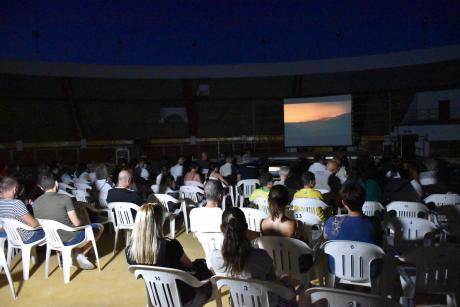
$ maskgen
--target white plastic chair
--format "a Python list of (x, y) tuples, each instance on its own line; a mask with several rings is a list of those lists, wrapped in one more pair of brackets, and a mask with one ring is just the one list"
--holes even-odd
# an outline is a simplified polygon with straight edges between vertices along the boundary
[(90, 184), (80, 181), (76, 181), (75, 184), (77, 189), (80, 190), (84, 191), (88, 190), (92, 190), (92, 188)]
[(59, 190), (62, 190), (66, 191), (66, 189), (75, 190), (76, 188), (66, 183), (60, 182), (59, 181), (58, 186)]
[(204, 193), (203, 189), (200, 188), (195, 186), (181, 186), (179, 190), (181, 196), (184, 200), (188, 199), (188, 200), (192, 201), (193, 205), (196, 206), (202, 201), (202, 197)]
[(129, 270), (137, 279), (142, 277), (144, 281), (148, 296), (148, 306), (175, 306), (179, 307), (184, 305), (185, 302), (181, 302), (176, 280), (179, 280), (187, 284), (192, 287), (197, 288), (202, 286), (208, 282), (208, 280), (200, 281), (189, 273), (180, 270), (155, 266), (137, 265), (129, 265)]
[(433, 194), (424, 199), (425, 204), (426, 203), (433, 202), (437, 207), (441, 206), (452, 205), (460, 205), (460, 195), (456, 194), (452, 194), (448, 193), (449, 194)]
[(82, 190), (76, 189), (78, 190), (72, 190), (72, 192), (75, 197), (77, 201), (81, 202), (88, 203), (88, 198), (92, 197), (91, 196), (86, 190)]
[(386, 253), (378, 246), (371, 244), (362, 242), (343, 240), (332, 240), (324, 243), (321, 247), (325, 253), (331, 256), (334, 260), (335, 272), (330, 275), (329, 286), (334, 288), (336, 276), (338, 278), (340, 283), (352, 284), (371, 287), (373, 291), (372, 282), (370, 272), (371, 262), (376, 259), (382, 259)]
[[(57, 192), (58, 194), (62, 194), (67, 196), (71, 198), (75, 198), (75, 195), (71, 194), (64, 190), (59, 189)], [(72, 191), (74, 191), (73, 189)]]
[(320, 218), (316, 215), (308, 212), (299, 211), (295, 212), (290, 210), (288, 211), (292, 218), (300, 221), (303, 223), (305, 232), (307, 233), (309, 241), (313, 249), (316, 249), (318, 243), (320, 243), (322, 239), (322, 235), (323, 223)]
[(404, 294), (404, 298), (413, 299), (415, 293), (438, 294), (445, 294), (448, 307), (457, 306), (457, 294), (460, 293), (460, 264), (458, 260), (460, 256), (460, 248), (457, 246), (451, 246), (447, 247), (436, 247), (418, 248), (405, 253), (401, 257), (403, 260), (415, 265), (415, 273), (412, 269), (413, 274), (405, 274), (406, 270), (400, 269), (401, 274), (400, 279)]
[(322, 208), (323, 210), (327, 210), (328, 206), (322, 201), (317, 199), (305, 198), (295, 198), (291, 203), (291, 210), (295, 212), (293, 213), (300, 212), (306, 212), (312, 214), (317, 215), (317, 208)]
[(140, 207), (135, 204), (126, 202), (113, 202), (108, 204), (109, 209), (114, 210), (114, 217), (113, 224), (115, 232), (115, 237), (113, 254), (115, 255), (118, 239), (118, 232), (121, 230), (126, 230), (126, 245), (128, 245), (130, 236), (130, 232), (131, 232), (134, 226), (134, 220), (133, 215), (131, 210), (138, 211)]
[(396, 217), (387, 221), (385, 225), (387, 235), (386, 240), (387, 244), (392, 247), (397, 251), (401, 251), (410, 248), (419, 247), (424, 244), (424, 239), (427, 234), (436, 232), (437, 228), (434, 223), (422, 218), (406, 218)]
[[(3, 269), (5, 270), (5, 274), (7, 278), (9, 285), (13, 298), (14, 299), (16, 299), (16, 294), (14, 286), (7, 262), (4, 252), (4, 244), (5, 240), (4, 238), (0, 238), (0, 273), (2, 268)], [(1, 221), (0, 223), (1, 225)]]
[(295, 298), (295, 294), (292, 290), (277, 283), (251, 279), (240, 279), (218, 276), (214, 276), (210, 279), (217, 290), (217, 296), (216, 300), (217, 306), (222, 307), (222, 299), (221, 288), (227, 286), (229, 289), (231, 301), (231, 305), (234, 307), (270, 307), (274, 306), (269, 298), (269, 292), (288, 300)]
[(330, 192), (330, 190), (324, 189), (315, 189), (318, 191), (322, 194), (326, 194)]
[(392, 210), (396, 211), (397, 217), (410, 218), (417, 218), (420, 212), (428, 214), (429, 210), (426, 206), (421, 203), (415, 202), (395, 201), (393, 202), (392, 202), (386, 206), (386, 211), (388, 212)]
[(266, 251), (272, 258), (277, 276), (282, 276), (283, 274), (287, 274), (300, 281), (301, 285), (309, 287), (309, 279), (308, 272), (300, 272), (299, 259), (302, 255), (309, 255), (314, 256), (313, 250), (304, 242), (297, 239), (277, 236), (262, 236), (256, 240), (258, 246)]
[(184, 185), (187, 186), (191, 186), (198, 187), (202, 189), (204, 188), (204, 187), (203, 183), (196, 181), (190, 180), (186, 180), (188, 181), (184, 181)]
[(241, 209), (245, 215), (246, 221), (248, 225), (248, 229), (256, 232), (260, 232), (260, 224), (262, 220), (268, 217), (268, 214), (260, 210), (252, 208), (241, 208)]
[(305, 306), (309, 307), (318, 305), (319, 306), (324, 306), (324, 301), (326, 301), (326, 306), (343, 307), (358, 306), (363, 307), (367, 306), (371, 307), (392, 307), (401, 306), (396, 302), (380, 296), (358, 292), (339, 289), (320, 287), (314, 287), (305, 291), (304, 296)]
[[(314, 188), (317, 190), (320, 190), (329, 192), (330, 190), (330, 188), (328, 182), (329, 177), (331, 174), (332, 173), (326, 170), (327, 171), (314, 171), (315, 179), (316, 184)], [(325, 193), (320, 192), (323, 194)]]
[(381, 203), (376, 201), (365, 201), (362, 208), (364, 215), (369, 216), (375, 216), (375, 213), (378, 211), (384, 211), (385, 209)]
[[(38, 219), (38, 220), (42, 226), (45, 233), (47, 250), (46, 250), (45, 273), (45, 278), (48, 278), (49, 266), (49, 262), (52, 249), (60, 253), (62, 257), (62, 262), (64, 279), (64, 283), (70, 283), (70, 270), (72, 263), (72, 249), (86, 245), (89, 242), (91, 242), (96, 259), (96, 263), (100, 272), (100, 265), (96, 242), (92, 228), (90, 225), (72, 228), (53, 220), (43, 219)], [(76, 232), (81, 230), (85, 230), (85, 239), (81, 242), (73, 245), (65, 246), (59, 235), (58, 230), (61, 230), (71, 232)]]
[[(45, 242), (45, 238), (36, 241), (28, 244), (24, 243), (19, 233), (18, 228), (30, 231), (35, 231), (41, 227), (33, 228), (14, 219), (8, 218), (0, 218), (0, 222), (2, 223), (3, 227), (7, 234), (8, 247), (7, 256), (7, 261), (8, 267), (10, 267), (14, 249), (20, 249), (21, 251), (23, 271), (23, 280), (29, 280), (29, 274), (30, 264), (32, 249), (38, 245), (43, 245)], [(36, 256), (31, 259), (35, 262)]]
[(258, 210), (259, 210), (268, 215), (269, 213), (269, 209), (268, 198), (264, 197), (256, 197), (253, 202), (254, 204), (258, 206)]
[(204, 250), (206, 262), (208, 267), (210, 268), (211, 266), (211, 256), (213, 251), (216, 250), (221, 250), (222, 245), (223, 241), (224, 238), (222, 233), (220, 232), (195, 232), (194, 235), (198, 240)]
[(157, 193), (159, 193), (159, 188), (161, 187), (157, 184), (152, 184), (150, 188), (151, 188), (152, 192), (156, 194)]
[(239, 204), (240, 207), (243, 207), (244, 201), (244, 199), (249, 198), (253, 191), (257, 189), (257, 186), (261, 184), (260, 183), (258, 179), (244, 179), (246, 180), (241, 180), (237, 183), (236, 188), (237, 200)]
[[(189, 229), (188, 225), (188, 221), (185, 204), (180, 202), (180, 201), (169, 195), (165, 194), (155, 194), (155, 197), (160, 201), (164, 208), (165, 216), (168, 217), (169, 221), (170, 236), (173, 240), (175, 237), (175, 220), (177, 216), (181, 213), (183, 213), (184, 222), (187, 234)], [(177, 204), (181, 203), (181, 204), (180, 208), (175, 210), (174, 212), (169, 212), (168, 206), (168, 202), (172, 202)]]

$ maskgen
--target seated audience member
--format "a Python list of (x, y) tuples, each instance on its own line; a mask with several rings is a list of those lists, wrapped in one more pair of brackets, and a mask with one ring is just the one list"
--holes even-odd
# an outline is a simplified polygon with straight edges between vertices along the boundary
[(347, 170), (348, 164), (348, 160), (346, 156), (341, 157), (343, 158), (337, 157), (336, 156), (333, 160), (337, 163), (338, 167), (338, 169), (335, 174), (340, 180), (342, 184), (348, 179), (348, 175), (349, 175)]
[(283, 185), (275, 185), (270, 191), (268, 196), (269, 210), (269, 216), (261, 221), (260, 230), (261, 235), (270, 236), (281, 236), (299, 239), (308, 243), (308, 239), (304, 230), (303, 225), (300, 221), (291, 219), (285, 214), (289, 204), (289, 196), (288, 191)]
[(418, 174), (417, 169), (410, 165), (406, 165), (406, 167), (399, 170), (400, 178), (391, 178), (387, 183), (384, 190), (384, 198), (385, 202), (399, 201), (420, 202), (422, 199), (423, 193), (422, 188), (419, 182), (416, 178), (418, 178)]
[(161, 194), (173, 194), (178, 193), (178, 192), (175, 181), (174, 182), (174, 177), (168, 173), (167, 174), (163, 174), (161, 180), (159, 184), (159, 188), (158, 193)]
[(145, 160), (146, 159), (140, 159), (139, 163), (136, 165), (135, 170), (136, 174), (141, 178), (146, 181), (150, 180), (149, 179), (150, 174), (147, 168), (147, 164)]
[(294, 199), (297, 198), (309, 198), (323, 200), (322, 194), (317, 190), (314, 189), (316, 183), (315, 176), (312, 172), (308, 171), (306, 173), (302, 174), (301, 180), (302, 182), (303, 188), (298, 191), (294, 194)]
[[(212, 277), (212, 273), (207, 269), (204, 260), (201, 260), (192, 262), (185, 252), (178, 240), (165, 238), (163, 234), (163, 208), (161, 204), (157, 203), (147, 203), (141, 206), (136, 217), (130, 241), (130, 245), (126, 247), (125, 252), (128, 264), (133, 265), (149, 265), (177, 269), (185, 271), (194, 271), (195, 274), (198, 273), (196, 268), (200, 267), (200, 270), (206, 270), (206, 278)], [(211, 285), (207, 284), (199, 288), (194, 288), (189, 286), (181, 281), (177, 281), (180, 298), (183, 304), (194, 306), (203, 306), (211, 294)], [(195, 276), (199, 278), (204, 276)], [(199, 273), (202, 275), (203, 271)]]
[(183, 177), (184, 167), (183, 165), (185, 161), (185, 158), (182, 156), (181, 155), (178, 159), (177, 164), (176, 164), (170, 169), (170, 173), (174, 178), (175, 181), (179, 180), (177, 179)]
[[(29, 212), (25, 204), (20, 200), (16, 198), (18, 187), (18, 182), (14, 179), (10, 177), (4, 177), (0, 182), (0, 218), (9, 218), (14, 219), (31, 227), (35, 228), (40, 226), (38, 222)], [(18, 231), (24, 243), (30, 243), (35, 242), (44, 238), (45, 234), (41, 228), (34, 231), (31, 231), (19, 228)], [(1, 230), (0, 231), (0, 237), (6, 237), (6, 232)]]
[(374, 161), (372, 157), (364, 155), (359, 157), (356, 161), (355, 178), (351, 180), (357, 180), (361, 184), (365, 191), (365, 201), (382, 201), (382, 191), (379, 185), (375, 179), (376, 177), (376, 170)]
[[(223, 276), (229, 276), (247, 279), (253, 279), (276, 282), (277, 280), (272, 259), (265, 250), (253, 247), (251, 241), (247, 238), (246, 233), (248, 226), (245, 219), (244, 213), (238, 208), (233, 207), (225, 210), (222, 216), (222, 223), (220, 228), (224, 236), (224, 239), (221, 250), (215, 250), (211, 255), (211, 265), (216, 275)], [(276, 295), (269, 293), (270, 306), (282, 305), (282, 299)]]
[(362, 207), (365, 201), (365, 191), (359, 183), (351, 182), (344, 185), (341, 190), (342, 205), (347, 209), (349, 215), (339, 215), (330, 217), (325, 223), (324, 238), (328, 240), (348, 240), (364, 242), (379, 245), (381, 244), (382, 234), (378, 220), (365, 216), (362, 211)]
[(290, 170), (288, 166), (281, 166), (279, 172), (280, 180), (275, 182), (274, 181), (274, 185), (281, 185), (286, 186), (285, 182), (288, 177)]
[(210, 167), (210, 162), (208, 159), (208, 157), (207, 152), (202, 152), (201, 155), (201, 159), (197, 161), (197, 163), (201, 172), (204, 174), (205, 174), (209, 171)]
[(198, 225), (191, 225), (192, 231), (205, 232), (220, 232), (220, 224), (222, 213), (221, 204), (223, 196), (224, 191), (222, 185), (219, 181), (213, 180), (208, 180), (204, 187), (204, 196), (206, 200), (205, 206), (198, 208), (194, 208), (190, 213), (190, 220), (192, 224), (192, 216), (196, 216), (198, 220), (202, 221), (206, 221), (206, 223), (201, 223)]
[(166, 165), (162, 165), (160, 173), (157, 176), (155, 182), (155, 184), (160, 185), (161, 179), (162, 181), (162, 176), (165, 174), (169, 174), (170, 176), (169, 169)]
[(327, 164), (327, 169), (330, 173), (328, 180), (328, 185), (330, 188), (330, 193), (337, 195), (340, 190), (342, 183), (342, 181), (337, 175), (338, 172), (340, 167), (338, 162), (335, 160), (329, 160)]
[(244, 154), (242, 157), (241, 163), (239, 164), (238, 169), (237, 181), (249, 179), (257, 179), (259, 175), (258, 170), (258, 165), (252, 161), (252, 160), (249, 154)]
[(91, 182), (90, 179), (89, 175), (90, 171), (87, 163), (83, 162), (80, 162), (75, 173), (75, 176), (80, 180), (89, 184)]
[(199, 173), (198, 170), (199, 169), (198, 164), (197, 164), (193, 162), (190, 165), (190, 171), (185, 174), (184, 178), (184, 182), (187, 181), (193, 181), (201, 183), (202, 181)]
[(262, 187), (253, 191), (249, 198), (249, 201), (252, 202), (258, 197), (267, 198), (271, 188), (273, 187), (273, 178), (271, 174), (267, 172), (260, 174), (259, 181), (261, 186)]
[[(344, 185), (340, 193), (341, 195), (343, 206), (348, 210), (348, 215), (338, 215), (330, 217), (325, 223), (324, 234), (324, 238), (327, 240), (348, 240), (369, 243), (380, 246), (382, 243), (382, 231), (378, 219), (365, 216), (362, 211), (362, 208), (365, 201), (365, 192), (362, 186), (359, 183), (351, 182)], [(379, 272), (381, 266), (371, 265), (371, 276), (376, 276)], [(334, 270), (334, 261), (332, 257), (328, 257), (330, 270), (332, 273)]]
[(397, 178), (401, 178), (400, 172), (401, 166), (401, 164), (399, 158), (396, 157), (392, 159), (391, 163), (391, 167), (385, 175), (386, 178), (389, 179)]
[[(53, 220), (63, 224), (69, 227), (78, 227), (82, 225), (77, 215), (73, 204), (71, 198), (65, 195), (57, 193), (58, 185), (52, 174), (49, 173), (39, 174), (38, 183), (45, 193), (35, 200), (33, 207), (36, 218)], [(85, 269), (93, 269), (94, 266), (85, 255), (93, 247), (90, 241), (85, 246), (74, 249), (76, 256), (76, 260), (80, 268)], [(76, 232), (59, 231), (59, 234), (65, 246), (66, 245), (73, 245), (81, 242), (86, 238), (85, 230), (81, 230)], [(103, 232), (104, 228), (101, 224), (91, 224), (95, 237), (96, 241), (100, 238)]]
[(136, 191), (130, 189), (131, 184), (133, 179), (130, 171), (126, 170), (119, 171), (117, 186), (114, 188), (108, 191), (107, 199), (107, 203), (116, 202), (126, 202), (133, 203), (139, 206), (142, 204), (142, 199)]
[(321, 164), (322, 157), (318, 154), (317, 153), (314, 157), (314, 162), (309, 166), (308, 171), (313, 172), (321, 171), (325, 171), (326, 170), (326, 166), (322, 163)]
[(220, 174), (218, 165), (216, 164), (211, 164), (208, 175), (208, 179), (211, 180), (218, 180), (225, 185), (228, 186), (228, 183), (226, 179)]
[(95, 168), (96, 178), (95, 187), (99, 193), (98, 197), (99, 201), (99, 204), (104, 207), (108, 206), (107, 205), (107, 199), (108, 191), (113, 188), (113, 183), (112, 183), (108, 174), (107, 168), (104, 164), (100, 164)]
[(234, 185), (236, 184), (237, 169), (236, 168), (233, 164), (233, 159), (230, 155), (225, 158), (225, 163), (220, 167), (219, 172), (225, 179), (229, 184)]

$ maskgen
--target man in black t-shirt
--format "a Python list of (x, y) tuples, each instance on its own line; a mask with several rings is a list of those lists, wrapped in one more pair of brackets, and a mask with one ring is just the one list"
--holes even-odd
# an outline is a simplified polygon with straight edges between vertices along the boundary
[(107, 199), (107, 203), (116, 202), (126, 202), (133, 203), (139, 206), (142, 205), (143, 201), (137, 192), (128, 188), (132, 182), (132, 176), (129, 171), (125, 170), (121, 170), (118, 176), (118, 182), (116, 187), (108, 191)]

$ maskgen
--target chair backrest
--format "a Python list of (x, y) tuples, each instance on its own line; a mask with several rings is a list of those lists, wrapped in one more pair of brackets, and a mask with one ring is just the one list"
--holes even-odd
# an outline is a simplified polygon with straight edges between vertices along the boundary
[(450, 194), (433, 194), (424, 199), (425, 203), (433, 202), (438, 208), (438, 206), (455, 205), (460, 205), (460, 195), (456, 194), (452, 194), (448, 193)]
[[(59, 194), (67, 195), (68, 197), (75, 198), (75, 195), (71, 194), (64, 190), (59, 189), (57, 192)], [(73, 189), (72, 191), (74, 191)]]
[(317, 199), (305, 198), (295, 198), (291, 203), (291, 209), (295, 212), (305, 212), (317, 215), (317, 208), (321, 208), (325, 210), (327, 210), (327, 205), (322, 201)]
[(321, 220), (316, 214), (313, 214), (309, 212), (303, 211), (292, 211), (293, 218), (302, 222), (303, 224), (307, 226), (320, 225), (322, 221)]
[(46, 241), (49, 246), (55, 248), (60, 248), (64, 247), (64, 245), (58, 233), (58, 230), (63, 228), (63, 226), (66, 227), (65, 225), (56, 221), (47, 219), (37, 219), (42, 227), (45, 233)]
[(396, 211), (397, 217), (416, 218), (420, 212), (427, 213), (429, 210), (426, 206), (421, 203), (415, 202), (395, 201), (393, 202), (392, 202), (386, 206), (386, 211), (388, 212), (392, 210)]
[(88, 202), (88, 198), (92, 197), (91, 196), (86, 190), (82, 190), (78, 189), (76, 190), (72, 190), (73, 195), (75, 196), (76, 200), (80, 202), (84, 202), (86, 203)]
[(268, 217), (268, 214), (260, 210), (252, 208), (241, 208), (245, 215), (247, 224), (248, 224), (248, 229), (253, 231), (260, 232), (260, 224), (262, 220)]
[(416, 269), (416, 292), (439, 294), (459, 293), (460, 289), (460, 262), (457, 261), (460, 257), (460, 246), (444, 246), (442, 247), (426, 247), (414, 249), (402, 255), (403, 259), (415, 265)]
[(264, 197), (256, 197), (253, 202), (254, 204), (258, 206), (258, 210), (259, 210), (268, 215), (269, 211), (269, 209), (268, 198)]
[(322, 247), (325, 253), (333, 257), (335, 269), (334, 275), (339, 278), (354, 282), (371, 282), (370, 270), (371, 262), (375, 259), (383, 258), (385, 254), (383, 250), (378, 246), (368, 243), (344, 240), (332, 240), (324, 243)]
[(210, 279), (216, 286), (218, 290), (225, 286), (229, 288), (231, 300), (231, 305), (234, 307), (271, 307), (273, 306), (270, 301), (268, 293), (270, 292), (287, 299), (296, 297), (293, 291), (276, 283), (250, 279), (239, 279), (227, 277), (215, 276)]
[(385, 209), (381, 203), (376, 201), (365, 201), (362, 208), (363, 213), (367, 216), (375, 216), (375, 213), (378, 211), (384, 211)]
[(195, 232), (194, 234), (200, 243), (205, 253), (205, 257), (208, 265), (209, 267), (211, 264), (210, 260), (212, 252), (215, 250), (221, 250), (223, 241), (224, 238), (222, 233), (220, 232)]
[(116, 228), (119, 229), (132, 229), (134, 225), (134, 220), (133, 215), (131, 210), (139, 211), (139, 206), (136, 205), (132, 203), (126, 202), (112, 202), (108, 204), (108, 207), (114, 211), (116, 219)]
[(330, 191), (330, 188), (328, 182), (329, 177), (331, 174), (331, 172), (327, 171), (314, 171), (316, 186), (315, 184), (315, 189), (319, 190), (323, 190)]
[(161, 187), (157, 184), (152, 184), (150, 188), (151, 188), (152, 192), (156, 194), (157, 193), (159, 193), (159, 188)]
[(431, 185), (436, 184), (437, 180), (436, 179), (436, 172), (434, 171), (426, 171), (420, 173), (420, 182), (422, 186)]
[(425, 237), (428, 233), (432, 233), (436, 231), (436, 227), (435, 224), (428, 220), (420, 218), (406, 218), (396, 217), (387, 221), (385, 226), (387, 234), (387, 241), (390, 246), (394, 246), (398, 249), (404, 249), (410, 247), (414, 247), (422, 245)]
[(238, 195), (245, 197), (243, 198), (248, 198), (257, 187), (260, 183), (258, 179), (244, 179), (246, 180), (241, 180), (237, 182), (236, 188)]
[(179, 203), (179, 200), (178, 200), (170, 195), (166, 194), (155, 194), (155, 196), (161, 203), (166, 211), (167, 212), (169, 211), (168, 206), (168, 202)]
[(190, 180), (186, 180), (188, 181), (184, 181), (184, 185), (187, 186), (192, 186), (199, 187), (199, 188), (203, 189), (204, 187), (203, 183), (196, 181)]
[(202, 284), (193, 276), (191, 274), (181, 270), (174, 269), (155, 266), (137, 265), (129, 265), (129, 271), (134, 274), (137, 279), (141, 277), (143, 278), (148, 294), (148, 306), (182, 306), (186, 302), (181, 302), (178, 288), (175, 280), (180, 280), (190, 285), (195, 286)]
[(312, 255), (313, 251), (306, 243), (294, 238), (275, 236), (263, 236), (257, 239), (258, 246), (266, 251), (272, 257), (277, 275), (280, 276), (284, 274), (288, 274), (291, 276), (300, 280), (302, 275), (300, 271), (299, 262), (300, 255)]
[[(304, 294), (306, 306), (326, 306), (343, 307), (358, 306), (363, 307), (367, 306), (378, 307), (392, 307), (401, 306), (396, 302), (380, 296), (365, 293), (332, 288), (318, 287), (307, 289)], [(325, 300), (327, 303), (323, 304)]]
[(204, 193), (203, 189), (198, 188), (200, 187), (194, 186), (181, 186), (180, 188), (180, 192), (181, 196), (185, 199), (189, 199), (193, 202), (197, 204), (202, 200), (202, 197)]
[(25, 224), (14, 219), (10, 218), (0, 218), (0, 223), (2, 224), (3, 228), (7, 234), (7, 236), (8, 242), (12, 243), (12, 244), (17, 246), (22, 245), (24, 244), (18, 229), (31, 230), (32, 228)]

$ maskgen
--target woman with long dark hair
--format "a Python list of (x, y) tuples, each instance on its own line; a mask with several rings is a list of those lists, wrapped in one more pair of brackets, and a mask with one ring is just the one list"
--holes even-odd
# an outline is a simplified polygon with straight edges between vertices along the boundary
[[(251, 242), (246, 236), (246, 232), (248, 228), (244, 214), (239, 208), (232, 207), (223, 211), (222, 218), (221, 230), (224, 236), (224, 240), (220, 251), (215, 250), (211, 256), (211, 263), (216, 275), (237, 277), (247, 279), (255, 279), (271, 281), (277, 281), (272, 259), (265, 250), (254, 248)], [(273, 294), (269, 294), (270, 306), (281, 305), (290, 305), (291, 301), (285, 301)]]

